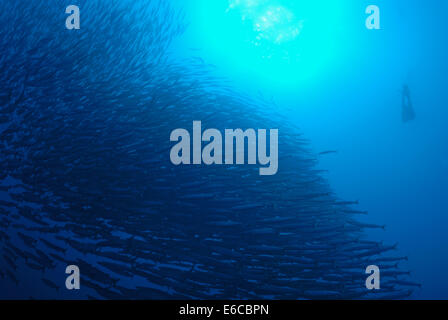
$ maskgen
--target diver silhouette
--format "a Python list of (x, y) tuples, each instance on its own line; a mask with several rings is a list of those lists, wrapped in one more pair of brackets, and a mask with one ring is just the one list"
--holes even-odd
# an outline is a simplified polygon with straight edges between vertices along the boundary
[(415, 119), (415, 113), (412, 104), (410, 96), (410, 91), (408, 86), (404, 84), (402, 94), (402, 121), (405, 123), (411, 121)]

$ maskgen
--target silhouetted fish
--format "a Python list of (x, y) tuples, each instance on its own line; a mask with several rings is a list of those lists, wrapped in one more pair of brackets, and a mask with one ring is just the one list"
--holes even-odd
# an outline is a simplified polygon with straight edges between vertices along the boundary
[[(316, 168), (316, 158), (309, 150), (298, 129), (285, 118), (272, 112), (271, 103), (241, 95), (220, 80), (212, 77), (203, 63), (184, 64), (170, 57), (167, 50), (172, 40), (183, 31), (185, 25), (165, 0), (140, 1), (122, 0), (77, 1), (88, 24), (80, 30), (66, 30), (60, 20), (60, 6), (53, 6), (43, 1), (33, 1), (33, 5), (23, 6), (20, 1), (2, 0), (0, 44), (0, 122), (5, 128), (0, 135), (1, 179), (12, 179), (20, 191), (8, 189), (9, 200), (0, 200), (6, 219), (0, 226), (0, 240), (11, 245), (0, 247), (2, 257), (9, 250), (17, 256), (16, 261), (3, 259), (11, 266), (21, 263), (19, 274), (6, 269), (5, 276), (18, 284), (23, 274), (21, 268), (41, 271), (43, 279), (38, 283), (57, 289), (50, 275), (62, 264), (77, 264), (82, 275), (81, 284), (104, 298), (196, 298), (233, 299), (276, 298), (301, 299), (360, 298), (377, 297), (362, 288), (366, 266), (387, 261), (400, 261), (400, 257), (387, 257), (382, 254), (397, 248), (374, 241), (363, 243), (363, 230), (376, 225), (357, 222), (354, 215), (366, 213), (354, 208), (357, 202), (338, 200)], [(173, 166), (169, 160), (171, 130), (190, 127), (197, 118), (208, 128), (279, 128), (279, 173), (261, 178), (254, 166)], [(414, 285), (397, 265), (391, 264), (381, 274), (382, 297), (406, 297)], [(138, 286), (132, 281), (134, 276), (139, 276)]]

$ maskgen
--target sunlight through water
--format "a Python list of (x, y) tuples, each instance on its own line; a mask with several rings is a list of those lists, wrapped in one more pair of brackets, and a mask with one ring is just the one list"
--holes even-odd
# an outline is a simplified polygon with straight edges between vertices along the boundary
[(277, 0), (193, 0), (187, 6), (189, 27), (185, 41), (189, 48), (193, 47), (201, 49), (201, 55), (207, 62), (215, 65), (230, 78), (260, 85), (272, 88), (277, 87), (288, 90), (305, 86), (318, 80), (336, 64), (341, 50), (338, 39), (343, 35), (344, 2)]

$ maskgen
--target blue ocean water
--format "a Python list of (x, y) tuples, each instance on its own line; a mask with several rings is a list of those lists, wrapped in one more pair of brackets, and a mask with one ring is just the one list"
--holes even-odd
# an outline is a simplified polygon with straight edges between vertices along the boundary
[[(7, 0), (0, 19), (13, 22), (0, 36), (2, 148), (3, 152), (1, 203), (2, 257), (0, 287), (0, 298), (138, 298), (357, 297), (364, 284), (364, 265), (339, 266), (340, 260), (357, 261), (398, 242), (394, 257), (408, 257), (389, 273), (411, 270), (410, 280), (423, 285), (414, 289), (411, 298), (446, 299), (447, 237), (445, 230), (447, 160), (446, 97), (446, 30), (443, 20), (448, 4), (442, 1), (376, 1), (381, 20), (379, 31), (365, 28), (367, 1), (219, 0), (169, 1), (184, 16), (183, 20), (157, 1), (101, 2), (81, 1), (81, 31), (67, 34), (64, 25), (66, 1), (60, 0), (50, 8), (36, 0), (24, 9)], [(275, 122), (280, 130), (280, 158), (278, 175), (262, 181), (249, 168), (174, 168), (168, 161), (169, 131), (203, 118), (211, 125), (258, 125), (265, 129)], [(339, 215), (328, 218), (328, 207), (340, 206), (339, 200), (359, 201), (355, 208), (370, 213), (358, 218), (367, 224), (386, 225), (385, 230), (362, 228), (371, 242), (340, 230), (359, 230)], [(64, 290), (66, 264), (78, 263), (86, 276), (82, 292)], [(336, 199), (317, 178), (300, 139), (296, 139), (302, 132), (318, 162)], [(412, 122), (402, 123), (402, 86), (408, 85), (416, 116)], [(226, 84), (234, 89), (223, 94), (212, 91)], [(187, 26), (183, 33), (172, 31), (181, 20)], [(291, 260), (306, 269), (288, 269)], [(265, 102), (254, 106), (246, 98)], [(290, 239), (272, 236), (273, 230)], [(290, 280), (301, 284), (290, 289)], [(344, 274), (333, 274), (333, 267)], [(145, 10), (152, 4), (156, 11)]]
[[(270, 99), (276, 103), (271, 112), (285, 114), (295, 122), (309, 139), (315, 153), (335, 149), (338, 153), (320, 156), (320, 168), (329, 170), (326, 175), (337, 194), (345, 199), (359, 200), (359, 207), (369, 211), (368, 221), (386, 225), (386, 230), (371, 232), (371, 236), (399, 243), (399, 252), (410, 257), (407, 266), (412, 272), (412, 278), (423, 285), (412, 297), (419, 299), (446, 299), (448, 282), (444, 274), (448, 268), (446, 227), (447, 223), (448, 131), (447, 85), (448, 63), (447, 29), (443, 21), (448, 8), (448, 3), (442, 0), (420, 1), (311, 1), (233, 1), (236, 6), (229, 11), (229, 1), (197, 1), (186, 4), (179, 0), (179, 6), (184, 8), (189, 24), (189, 28), (174, 50), (175, 54), (200, 56), (206, 63), (214, 65), (216, 74), (226, 77), (241, 90)], [(303, 24), (302, 33), (295, 39), (285, 43), (263, 42), (255, 45), (255, 40), (259, 34), (253, 26), (257, 18), (249, 15), (262, 16), (271, 6), (288, 8)], [(404, 84), (409, 86), (416, 114), (415, 122), (401, 123), (401, 91)], [(381, 30), (369, 30), (365, 27), (366, 7), (373, 4), (380, 8)]]

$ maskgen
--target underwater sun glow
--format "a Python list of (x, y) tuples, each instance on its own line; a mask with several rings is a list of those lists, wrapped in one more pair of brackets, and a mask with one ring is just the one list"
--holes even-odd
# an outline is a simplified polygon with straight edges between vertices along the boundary
[(266, 5), (266, 1), (258, 1), (248, 0), (244, 1), (238, 0), (231, 0), (228, 10), (239, 9), (243, 21), (247, 21), (253, 25), (253, 29), (256, 34), (256, 40), (252, 42), (256, 45), (260, 45), (262, 40), (267, 40), (279, 44), (293, 40), (299, 35), (303, 25), (303, 20), (298, 20), (295, 16), (293, 12), (280, 5)]
[(279, 0), (196, 0), (187, 5), (189, 13), (188, 46), (201, 49), (201, 56), (208, 62), (216, 65), (220, 70), (224, 70), (231, 78), (258, 85), (290, 90), (305, 86), (317, 81), (336, 63), (340, 53), (338, 39), (340, 35), (342, 16), (344, 12), (344, 2)]

